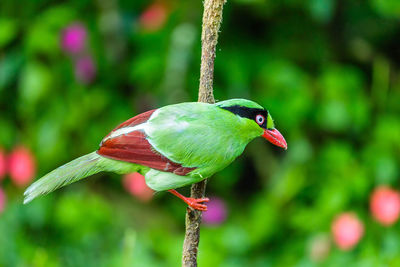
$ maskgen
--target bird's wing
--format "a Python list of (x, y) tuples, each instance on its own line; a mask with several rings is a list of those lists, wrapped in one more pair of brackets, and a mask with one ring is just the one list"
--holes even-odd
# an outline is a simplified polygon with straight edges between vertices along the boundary
[(133, 127), (141, 124), (147, 122), (150, 117), (156, 110), (154, 109), (155, 110), (150, 110), (146, 112), (140, 114), (125, 121), (120, 124), (115, 128), (107, 135), (104, 137), (100, 145), (100, 147), (105, 140), (106, 140), (114, 133), (119, 129), (131, 127)]
[(117, 160), (129, 162), (149, 167), (157, 170), (174, 173), (178, 175), (185, 175), (196, 168), (187, 168), (178, 163), (174, 162), (157, 152), (148, 141), (145, 133), (142, 128), (155, 110), (151, 110), (132, 118), (121, 124), (112, 131), (103, 139), (97, 152), (99, 155)]
[(239, 117), (214, 105), (193, 102), (191, 103), (183, 103), (167, 106), (157, 109), (148, 121), (145, 130), (149, 143), (160, 153), (172, 161), (181, 163), (184, 167), (197, 167), (197, 172), (204, 176), (208, 176), (225, 167), (241, 154), (249, 141), (246, 133), (241, 126)]

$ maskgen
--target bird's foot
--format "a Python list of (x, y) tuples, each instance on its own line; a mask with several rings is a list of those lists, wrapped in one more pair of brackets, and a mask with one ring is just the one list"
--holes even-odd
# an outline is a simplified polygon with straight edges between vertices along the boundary
[(194, 198), (186, 197), (177, 192), (176, 190), (172, 189), (170, 190), (168, 190), (168, 191), (181, 199), (190, 207), (197, 210), (203, 211), (207, 211), (207, 206), (204, 204), (200, 204), (203, 202), (207, 202), (210, 200), (207, 198), (197, 198), (199, 199)]
[(209, 202), (209, 199), (207, 198), (201, 198), (197, 199), (193, 198), (185, 198), (184, 200), (188, 205), (189, 206), (194, 209), (202, 211), (207, 211), (207, 206), (204, 204), (200, 204), (203, 202)]

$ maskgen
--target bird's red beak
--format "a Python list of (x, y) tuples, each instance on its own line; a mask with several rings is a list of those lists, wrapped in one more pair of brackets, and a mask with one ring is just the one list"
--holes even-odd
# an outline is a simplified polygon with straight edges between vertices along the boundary
[(284, 138), (280, 132), (276, 129), (270, 130), (266, 129), (268, 130), (264, 130), (264, 134), (262, 136), (270, 142), (275, 145), (284, 148), (286, 151), (287, 147), (287, 144)]

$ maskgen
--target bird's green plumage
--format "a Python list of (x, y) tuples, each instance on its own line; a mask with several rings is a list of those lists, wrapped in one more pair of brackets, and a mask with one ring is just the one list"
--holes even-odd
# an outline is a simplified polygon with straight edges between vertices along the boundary
[[(227, 107), (237, 106), (263, 110), (263, 108), (255, 102), (243, 99), (233, 99), (212, 104), (193, 102), (170, 105), (157, 109), (145, 123), (141, 126), (141, 130), (145, 132), (147, 139), (156, 151), (172, 161), (185, 167), (196, 168), (184, 176), (157, 170), (136, 164), (109, 159), (101, 156), (94, 152), (74, 160), (54, 170), (37, 181), (28, 188), (25, 193), (25, 203), (30, 201), (39, 195), (48, 193), (56, 189), (101, 171), (107, 171), (119, 173), (128, 173), (137, 171), (145, 175), (146, 183), (153, 189), (158, 191), (176, 188), (197, 182), (206, 178), (223, 169), (242, 153), (246, 145), (255, 138), (263, 134), (264, 130), (253, 120), (239, 116), (225, 109)], [(267, 127), (273, 127), (272, 119), (268, 113)]]
[(203, 103), (182, 103), (161, 108), (152, 115), (149, 120), (145, 132), (148, 136), (148, 140), (156, 150), (171, 160), (181, 164), (186, 167), (197, 167), (189, 176), (200, 176), (206, 178), (230, 164), (234, 159), (242, 153), (246, 145), (254, 138), (261, 135), (263, 131), (255, 122), (236, 115), (215, 105)]
[(244, 99), (231, 99), (229, 100), (221, 101), (214, 104), (215, 105), (219, 107), (223, 107), (238, 106), (247, 107), (249, 108), (264, 109), (262, 106), (252, 101)]

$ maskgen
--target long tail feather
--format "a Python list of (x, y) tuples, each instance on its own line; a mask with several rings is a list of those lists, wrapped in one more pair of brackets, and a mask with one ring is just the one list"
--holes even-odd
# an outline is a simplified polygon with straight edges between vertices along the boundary
[(85, 155), (70, 162), (54, 170), (47, 174), (27, 188), (27, 189), (24, 193), (24, 204), (28, 203), (38, 196), (49, 193), (63, 186), (70, 184), (93, 174), (103, 171), (103, 168), (100, 160), (102, 157), (95, 152)]

